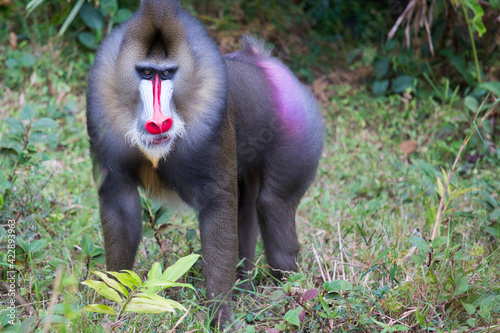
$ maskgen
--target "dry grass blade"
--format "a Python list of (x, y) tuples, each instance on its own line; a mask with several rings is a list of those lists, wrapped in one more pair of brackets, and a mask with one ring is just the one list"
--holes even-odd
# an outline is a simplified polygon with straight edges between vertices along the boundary
[(411, 0), (401, 15), (399, 16), (394, 25), (391, 29), (388, 34), (388, 39), (392, 39), (397, 31), (399, 27), (405, 19), (407, 19), (408, 14), (411, 9), (415, 6), (416, 0)]
[(186, 317), (190, 312), (191, 308), (190, 306), (187, 311), (183, 314), (175, 324), (173, 328), (168, 331), (168, 333), (175, 333), (176, 331), (176, 329)]
[(58, 300), (59, 293), (58, 289), (62, 278), (62, 268), (60, 267), (57, 272), (53, 287), (53, 292), (48, 309), (48, 313), (45, 319), (45, 322), (43, 326), (43, 332), (49, 332), (51, 323), (51, 319), (54, 312), (54, 310)]
[[(490, 115), (497, 105), (495, 103), (490, 109), (482, 118), (478, 126), (475, 126), (471, 133), (463, 141), (456, 158), (454, 162), (450, 172), (448, 175), (448, 179), (444, 188), (443, 194), (440, 200), (437, 213), (436, 214), (436, 218), (431, 236), (431, 240), (435, 239), (438, 234), (439, 227), (442, 221), (443, 212), (444, 204), (447, 193), (448, 188), (453, 177), (454, 172), (464, 149), (472, 135), (476, 132), (478, 127), (482, 125), (483, 121)], [(479, 108), (481, 110), (487, 98), (483, 102)]]
[(434, 6), (435, 0), (432, 1), (428, 10), (426, 0), (411, 0), (405, 9), (398, 18), (396, 22), (389, 32), (387, 38), (392, 39), (403, 22), (406, 22), (405, 32), (405, 36), (407, 47), (410, 47), (410, 29), (412, 21), (413, 25), (415, 35), (421, 27), (425, 27), (430, 51), (434, 57), (434, 50), (430, 28), (432, 24), (432, 11)]

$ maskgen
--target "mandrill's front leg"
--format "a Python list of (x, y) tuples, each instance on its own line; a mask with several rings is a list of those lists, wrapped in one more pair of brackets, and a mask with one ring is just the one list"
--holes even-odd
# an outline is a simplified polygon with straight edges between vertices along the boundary
[(204, 262), (204, 272), (206, 283), (207, 296), (209, 300), (213, 327), (219, 327), (227, 322), (231, 320), (231, 305), (232, 291), (235, 280), (235, 273), (238, 257), (237, 209), (235, 203), (235, 197), (217, 197), (215, 202), (210, 202), (199, 214), (199, 219), (203, 258)]
[(237, 221), (238, 201), (238, 194), (236, 170), (236, 155), (234, 131), (228, 118), (222, 129), (219, 154), (210, 168), (201, 173), (209, 175), (209, 179), (193, 199), (197, 207), (202, 245), (202, 251), (204, 263), (204, 272), (206, 283), (207, 296), (211, 303), (210, 307), (211, 325), (215, 327), (220, 327), (231, 320), (231, 307), (232, 291), (235, 281), (235, 275), (238, 258), (238, 225)]
[(136, 184), (128, 177), (109, 172), (102, 183), (99, 189), (100, 213), (105, 245), (106, 265), (107, 270), (114, 271), (118, 271), (124, 269), (132, 269), (137, 249), (142, 237), (142, 211), (139, 193)]

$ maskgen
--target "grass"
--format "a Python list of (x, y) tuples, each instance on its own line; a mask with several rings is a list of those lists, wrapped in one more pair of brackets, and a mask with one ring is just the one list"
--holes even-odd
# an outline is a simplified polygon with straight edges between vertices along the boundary
[[(364, 86), (337, 84), (324, 86), (323, 92), (328, 98), (321, 103), (327, 129), (324, 151), (317, 178), (302, 201), (297, 217), (297, 228), (302, 246), (298, 260), (299, 272), (278, 283), (269, 277), (260, 241), (255, 278), (259, 284), (257, 293), (235, 293), (233, 327), (243, 332), (329, 332), (334, 331), (387, 332), (406, 331), (479, 332), (498, 331), (500, 326), (500, 223), (498, 125), (484, 123), (468, 142), (451, 181), (437, 238), (430, 240), (446, 180), (462, 143), (471, 132), (469, 125), (476, 116), (458, 100), (451, 104), (443, 104), (431, 98), (417, 99), (408, 94), (374, 98)], [(91, 270), (104, 270), (96, 191), (92, 177), (85, 122), (84, 81), (93, 57), (70, 41), (52, 41), (46, 45), (21, 43), (15, 52), (6, 44), (0, 44), (0, 62), (11, 64), (2, 70), (0, 118), (2, 157), (0, 161), (0, 243), (2, 247), (2, 312), (0, 316), (2, 331), (61, 331), (105, 332), (112, 328), (110, 316), (80, 311), (83, 306), (92, 303), (110, 304), (80, 282), (89, 278)], [(200, 241), (194, 215), (155, 216), (158, 207), (144, 199), (144, 236), (134, 270), (143, 277), (157, 260), (167, 266), (182, 256), (200, 251)], [(188, 309), (188, 314), (128, 315), (115, 328), (120, 330), (130, 328), (143, 332), (191, 331), (208, 332), (204, 284), (199, 261), (182, 281), (193, 284), (197, 292), (187, 289), (171, 289), (165, 296), (180, 302)], [(16, 326), (8, 325), (8, 280), (11, 262), (15, 271)], [(38, 132), (27, 125), (45, 117), (55, 120), (58, 127), (42, 126)], [(8, 255), (9, 232), (15, 232), (17, 248), (14, 262)], [(418, 142), (417, 150), (407, 155), (398, 148), (401, 143), (410, 140)], [(22, 121), (24, 131), (16, 129), (9, 117)], [(86, 252), (88, 235), (92, 240), (95, 252)]]

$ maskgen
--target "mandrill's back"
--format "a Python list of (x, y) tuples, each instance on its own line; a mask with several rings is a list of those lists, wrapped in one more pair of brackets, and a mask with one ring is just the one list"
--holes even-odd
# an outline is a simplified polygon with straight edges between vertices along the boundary
[(298, 172), (309, 173), (314, 176), (322, 149), (323, 125), (320, 111), (313, 96), (299, 81), (287, 67), (276, 58), (270, 57), (270, 51), (265, 48), (261, 42), (247, 36), (243, 36), (243, 50), (225, 56), (229, 76), (228, 111), (234, 114), (237, 141), (238, 169), (240, 175), (250, 168), (265, 163), (278, 163), (283, 164), (283, 169), (296, 168)]

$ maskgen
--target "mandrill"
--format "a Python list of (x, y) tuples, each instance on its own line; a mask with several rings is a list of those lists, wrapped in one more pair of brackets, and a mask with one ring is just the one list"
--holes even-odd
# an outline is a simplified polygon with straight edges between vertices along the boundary
[(180, 7), (177, 0), (143, 0), (139, 10), (132, 18), (110, 34), (101, 45), (89, 75), (87, 99), (87, 123), (100, 206), (100, 215), (104, 237), (107, 270), (131, 269), (141, 238), (142, 212), (138, 186), (142, 187), (149, 195), (172, 206), (186, 205), (195, 210), (199, 220), (207, 295), (213, 305), (214, 325), (227, 322), (231, 316), (230, 300), (235, 279), (238, 258), (244, 259), (244, 267), (239, 270), (241, 276), (252, 270), (257, 238), (260, 230), (264, 244), (267, 260), (275, 276), (297, 269), (296, 258), (299, 248), (295, 224), (295, 213), (300, 200), (314, 179), (322, 149), (323, 129), (321, 114), (313, 97), (284, 64), (270, 56), (270, 52), (256, 39), (243, 37), (243, 50), (223, 57), (201, 23)]

